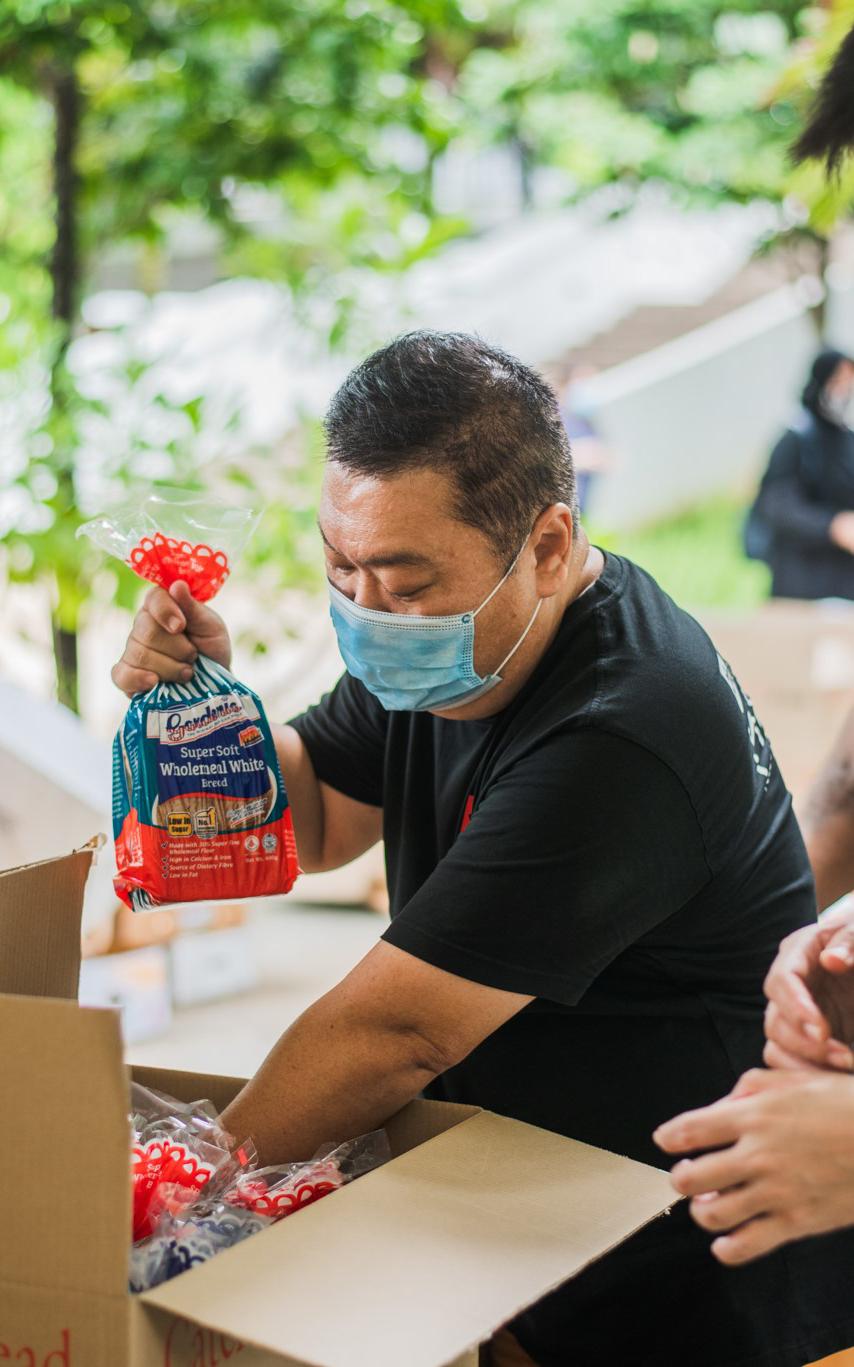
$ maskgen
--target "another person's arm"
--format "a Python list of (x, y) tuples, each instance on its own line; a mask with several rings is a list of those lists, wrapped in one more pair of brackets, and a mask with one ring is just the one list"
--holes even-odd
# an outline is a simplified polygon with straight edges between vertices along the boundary
[(670, 1173), (675, 1190), (691, 1198), (691, 1212), (698, 1225), (717, 1235), (711, 1250), (722, 1263), (733, 1265), (747, 1262), (793, 1240), (854, 1225), (854, 1077), (831, 1073), (810, 1073), (755, 1070), (744, 1075), (729, 1096), (709, 1106), (674, 1118), (655, 1131), (655, 1140), (667, 1154), (691, 1154), (703, 1149), (715, 1151), (679, 1161)]
[(711, 1247), (724, 1263), (742, 1263), (794, 1239), (838, 1229), (854, 1221), (854, 1050), (854, 913), (838, 910), (784, 939), (765, 982), (767, 996), (765, 1060), (773, 1072), (752, 1071), (742, 1078), (729, 1097), (703, 1109), (677, 1117), (656, 1130), (655, 1139), (668, 1154), (690, 1154), (705, 1148), (718, 1151), (678, 1163), (671, 1174), (677, 1192), (692, 1197), (692, 1215), (707, 1230), (722, 1234)]
[(849, 715), (810, 794), (802, 820), (802, 826), (816, 882), (818, 907), (820, 912), (854, 888), (854, 710)]
[[(129, 696), (151, 688), (159, 681), (180, 682), (191, 678), (194, 659), (201, 653), (229, 668), (231, 660), (231, 644), (227, 628), (221, 617), (210, 608), (195, 601), (184, 583), (175, 584), (170, 592), (157, 587), (150, 589), (137, 615), (120, 661), (112, 669), (113, 682)], [(300, 863), (305, 872), (322, 871), (344, 865), (375, 844), (381, 835), (382, 815), (380, 807), (353, 799), (317, 779), (304, 742), (292, 726), (273, 727), (274, 739), (291, 807)]]

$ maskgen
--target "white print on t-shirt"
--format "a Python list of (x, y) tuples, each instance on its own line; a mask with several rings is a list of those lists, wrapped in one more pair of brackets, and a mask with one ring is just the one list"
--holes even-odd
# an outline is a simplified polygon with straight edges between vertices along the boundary
[(745, 716), (747, 722), (749, 743), (757, 773), (763, 778), (766, 788), (770, 777), (770, 750), (766, 737), (756, 716), (749, 698), (742, 690), (731, 669), (724, 659), (718, 653), (717, 657), (720, 673), (732, 692), (741, 713)]

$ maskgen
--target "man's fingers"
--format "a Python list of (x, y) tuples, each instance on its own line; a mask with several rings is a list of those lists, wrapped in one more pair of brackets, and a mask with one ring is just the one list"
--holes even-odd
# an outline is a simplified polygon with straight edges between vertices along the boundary
[[(820, 960), (821, 964), (827, 971), (835, 973), (844, 973), (854, 968), (854, 926), (847, 924), (834, 930), (821, 952)], [(824, 926), (825, 934), (833, 927)]]
[(159, 682), (157, 676), (148, 671), (132, 668), (124, 663), (124, 661), (120, 661), (112, 667), (111, 678), (116, 687), (126, 694), (131, 697), (140, 692), (147, 692)]
[(743, 1117), (743, 1105), (726, 1098), (707, 1107), (684, 1113), (665, 1123), (654, 1132), (653, 1139), (666, 1153), (678, 1153), (716, 1147), (732, 1143), (740, 1136)]
[(711, 1251), (720, 1262), (730, 1266), (741, 1264), (768, 1253), (785, 1243), (791, 1235), (784, 1221), (774, 1216), (762, 1215), (749, 1221), (738, 1229), (713, 1241)]
[(803, 1069), (799, 1077), (792, 1072), (763, 1069), (749, 1069), (739, 1080), (729, 1095), (731, 1099), (739, 1099), (769, 1091), (788, 1089), (803, 1082)]
[[(804, 955), (786, 955), (782, 950), (765, 980), (764, 989), (767, 997), (793, 1025), (816, 1037), (821, 1037), (821, 1032), (827, 1029), (819, 1007), (815, 1001), (803, 977), (810, 971), (810, 966)], [(815, 947), (815, 965), (818, 961), (819, 947), (816, 942)], [(797, 962), (798, 968), (793, 967), (793, 961)]]
[(796, 1027), (774, 1002), (770, 1002), (765, 1012), (765, 1031), (767, 1039), (790, 1057), (815, 1066), (828, 1066), (840, 1047), (828, 1039), (829, 1029), (826, 1022), (808, 1033)]
[(167, 631), (151, 614), (147, 609), (142, 608), (135, 618), (130, 639), (137, 643), (141, 648), (154, 650), (185, 663), (193, 663), (199, 654), (184, 632), (173, 634)]
[(128, 640), (121, 662), (133, 670), (140, 670), (148, 674), (154, 674), (159, 681), (176, 682), (187, 682), (192, 678), (193, 670), (190, 664), (142, 645), (132, 637)]
[(180, 612), (187, 624), (187, 629), (191, 632), (197, 627), (203, 630), (210, 631), (210, 619), (215, 616), (212, 609), (194, 599), (186, 582), (177, 579), (170, 587), (169, 595), (173, 608)]
[(767, 1198), (759, 1184), (749, 1183), (744, 1186), (696, 1197), (692, 1200), (690, 1208), (692, 1217), (702, 1228), (714, 1233), (732, 1230), (754, 1217), (767, 1214)]
[(674, 1188), (682, 1195), (694, 1197), (710, 1193), (718, 1193), (742, 1183), (747, 1177), (747, 1160), (736, 1144), (731, 1148), (694, 1159), (683, 1160), (675, 1165), (670, 1174)]
[(166, 590), (158, 586), (154, 586), (147, 593), (142, 606), (162, 628), (171, 634), (176, 634), (184, 631), (187, 625), (187, 620), (181, 607)]
[(793, 1055), (772, 1041), (767, 1041), (763, 1050), (763, 1060), (767, 1068), (773, 1070), (783, 1070), (791, 1072), (801, 1072), (805, 1070), (821, 1070), (824, 1065), (815, 1064), (801, 1057)]

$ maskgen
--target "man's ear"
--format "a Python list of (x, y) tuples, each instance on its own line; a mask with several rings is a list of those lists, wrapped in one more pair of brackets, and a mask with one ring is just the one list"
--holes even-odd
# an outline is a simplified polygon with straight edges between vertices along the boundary
[(536, 560), (536, 576), (538, 593), (543, 597), (553, 596), (565, 585), (570, 567), (575, 538), (572, 513), (565, 503), (556, 503), (543, 510), (537, 519), (532, 530), (531, 542)]

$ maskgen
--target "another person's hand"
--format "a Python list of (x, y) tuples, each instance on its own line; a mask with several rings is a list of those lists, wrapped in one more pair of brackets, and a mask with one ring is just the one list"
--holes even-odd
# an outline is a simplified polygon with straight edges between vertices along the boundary
[(818, 924), (796, 931), (783, 941), (765, 982), (765, 991), (769, 1000), (765, 1020), (766, 1037), (765, 1062), (773, 1068), (834, 1068), (850, 1072), (854, 1066), (854, 1054), (851, 1047), (854, 1036), (854, 912), (839, 911), (825, 916)]
[(168, 591), (156, 586), (149, 590), (135, 619), (121, 659), (112, 669), (111, 676), (117, 687), (130, 696), (154, 687), (159, 681), (180, 682), (190, 680), (197, 655), (202, 654), (227, 667), (231, 664), (231, 643), (226, 625), (216, 612), (193, 599), (186, 584), (179, 580)]
[(840, 548), (854, 555), (854, 511), (842, 511), (834, 516), (830, 525), (830, 539)]
[(705, 1108), (682, 1114), (658, 1128), (653, 1138), (666, 1153), (677, 1154), (712, 1148), (718, 1150), (676, 1163), (670, 1176), (676, 1191), (691, 1198), (691, 1215), (701, 1227), (718, 1235), (711, 1246), (713, 1254), (725, 1265), (742, 1264), (793, 1240), (838, 1229), (854, 1223), (854, 1078), (827, 1072), (786, 1072), (755, 1070), (745, 1074), (729, 1096)]

